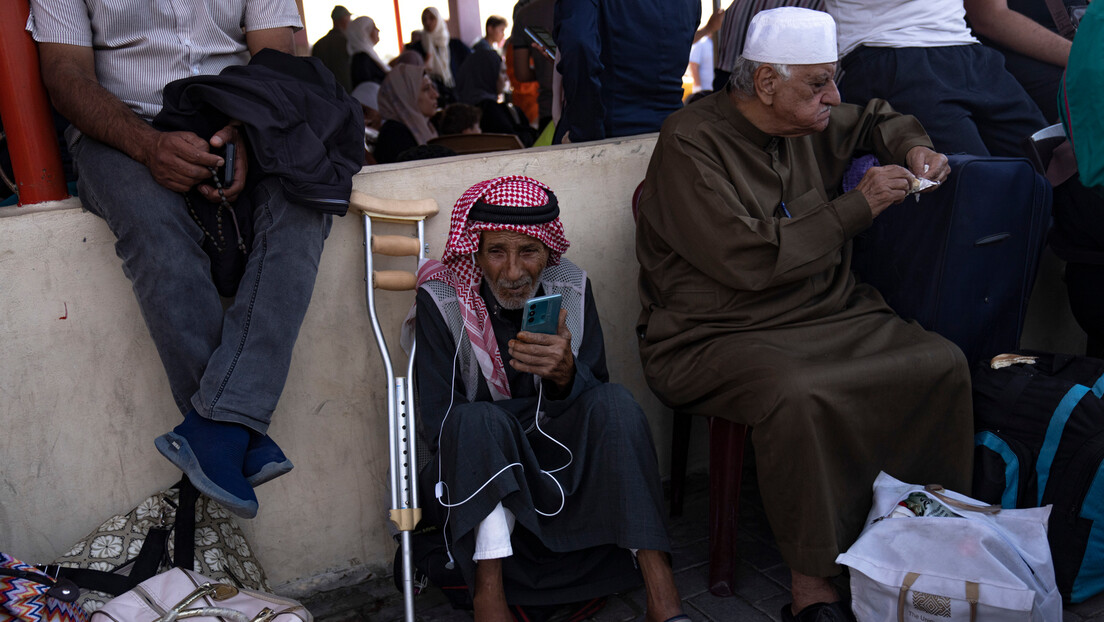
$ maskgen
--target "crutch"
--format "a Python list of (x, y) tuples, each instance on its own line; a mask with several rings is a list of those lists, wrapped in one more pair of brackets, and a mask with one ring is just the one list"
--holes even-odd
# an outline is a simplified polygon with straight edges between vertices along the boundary
[[(374, 270), (373, 254), (416, 257), (419, 261), (426, 256), (424, 221), (439, 211), (434, 199), (412, 200), (381, 199), (353, 190), (350, 205), (363, 214), (365, 237), (366, 299), (372, 326), (387, 375), (388, 388), (388, 424), (390, 459), (391, 497), (390, 519), (401, 533), (402, 564), (405, 622), (414, 622), (414, 598), (412, 532), (422, 516), (418, 503), (417, 478), (416, 427), (414, 421), (413, 375), (416, 344), (411, 344), (405, 376), (396, 376), (393, 368), (383, 332), (378, 321), (375, 303), (375, 290), (403, 291), (416, 289), (416, 275), (412, 272), (397, 270)], [(416, 226), (417, 238), (406, 235), (372, 235), (373, 221), (399, 223)]]

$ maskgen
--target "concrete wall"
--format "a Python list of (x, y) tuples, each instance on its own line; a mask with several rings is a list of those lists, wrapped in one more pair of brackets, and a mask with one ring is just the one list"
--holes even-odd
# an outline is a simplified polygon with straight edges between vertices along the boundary
[[(48, 562), (114, 513), (128, 510), (148, 495), (172, 484), (180, 474), (155, 451), (152, 440), (179, 421), (163, 371), (113, 249), (113, 237), (102, 222), (72, 200), (39, 208), (0, 209), (0, 458), (0, 550), (32, 562)], [(385, 523), (389, 503), (383, 369), (364, 307), (363, 224), (357, 216), (336, 220), (324, 254), (316, 289), (294, 353), (289, 379), (270, 432), (297, 465), (293, 472), (258, 489), (260, 516), (242, 523), (275, 587), (296, 596), (360, 579), (370, 573), (388, 573), (395, 547)], [(369, 168), (355, 178), (356, 189), (387, 198), (435, 198), (443, 213), (428, 222), (430, 256), (440, 257), (453, 201), (472, 183), (501, 175), (523, 173), (547, 182), (558, 194), (571, 249), (567, 255), (590, 272), (602, 318), (612, 377), (629, 387), (648, 412), (665, 472), (672, 420), (643, 384), (633, 329), (638, 310), (630, 196), (643, 174), (656, 138), (649, 137)], [(1023, 343), (1033, 348), (1081, 352), (1084, 338), (1069, 315), (1058, 263), (1050, 256), (1040, 275)], [(409, 293), (379, 293), (382, 325), (394, 327), (390, 339), (398, 360), (397, 327), (414, 297)], [(691, 467), (705, 466), (704, 425), (698, 424)]]
[[(180, 475), (155, 450), (152, 440), (179, 421), (162, 369), (113, 248), (113, 238), (104, 223), (69, 200), (36, 212), (13, 207), (0, 214), (0, 270), (0, 517), (0, 550), (29, 561), (48, 562), (115, 512), (128, 510), (148, 495), (173, 483)], [(370, 328), (364, 300), (363, 229), (359, 216), (336, 220), (324, 253), (312, 302), (295, 349), (290, 375), (270, 432), (296, 464), (295, 471), (258, 489), (260, 516), (242, 523), (274, 585), (293, 595), (389, 570), (395, 547), (385, 526), (388, 505), (386, 415), (383, 368)], [(468, 186), (485, 179), (518, 172), (541, 179), (557, 191), (571, 248), (567, 255), (590, 272), (602, 316), (612, 376), (630, 388), (648, 411), (665, 465), (671, 419), (643, 384), (633, 330), (638, 308), (630, 197), (645, 171), (655, 135), (625, 140), (364, 169), (353, 182), (358, 190), (384, 197), (436, 199), (443, 213), (427, 224), (431, 256), (440, 257), (452, 204)], [(380, 292), (381, 322), (396, 328), (412, 302), (412, 293)], [(401, 358), (395, 330), (390, 341)]]

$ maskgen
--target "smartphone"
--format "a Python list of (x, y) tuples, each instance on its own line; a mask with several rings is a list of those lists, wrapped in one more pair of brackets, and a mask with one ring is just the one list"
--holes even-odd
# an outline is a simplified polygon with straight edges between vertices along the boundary
[(539, 27), (534, 26), (524, 28), (525, 32), (547, 58), (554, 61), (557, 47), (551, 34), (546, 30)]
[(227, 188), (232, 185), (234, 172), (236, 149), (234, 143), (227, 143), (224, 148), (222, 155), (225, 163), (223, 167), (216, 168), (216, 173), (223, 188)]
[(530, 298), (525, 304), (521, 330), (535, 333), (554, 334), (558, 333), (558, 327), (562, 296), (558, 294)]

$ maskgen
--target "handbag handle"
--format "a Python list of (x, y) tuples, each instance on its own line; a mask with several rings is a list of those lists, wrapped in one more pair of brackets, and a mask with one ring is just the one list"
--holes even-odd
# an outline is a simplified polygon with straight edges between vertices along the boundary
[(941, 485), (935, 484), (930, 484), (925, 486), (925, 491), (934, 496), (939, 500), (947, 505), (960, 510), (988, 514), (994, 514), (999, 513), (1002, 509), (1000, 505), (972, 505), (952, 498), (942, 493), (945, 489)]
[[(907, 598), (907, 594), (920, 575), (919, 573), (909, 572), (903, 581), (899, 591), (897, 616), (898, 622), (905, 622), (905, 609)], [(965, 581), (965, 596), (970, 608), (970, 613), (969, 622), (976, 622), (978, 604), (979, 600), (979, 585), (977, 582)]]

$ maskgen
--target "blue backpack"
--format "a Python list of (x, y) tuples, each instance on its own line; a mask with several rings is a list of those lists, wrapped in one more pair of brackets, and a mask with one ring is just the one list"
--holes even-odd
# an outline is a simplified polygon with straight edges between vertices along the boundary
[(983, 362), (974, 372), (975, 455), (973, 497), (1008, 508), (1022, 508), (1052, 505), (1048, 531), (1058, 588), (1066, 599), (1076, 604), (1104, 590), (1104, 407), (1104, 360), (1070, 355), (1024, 352), (1037, 358), (1033, 364), (1019, 364), (995, 370)]

